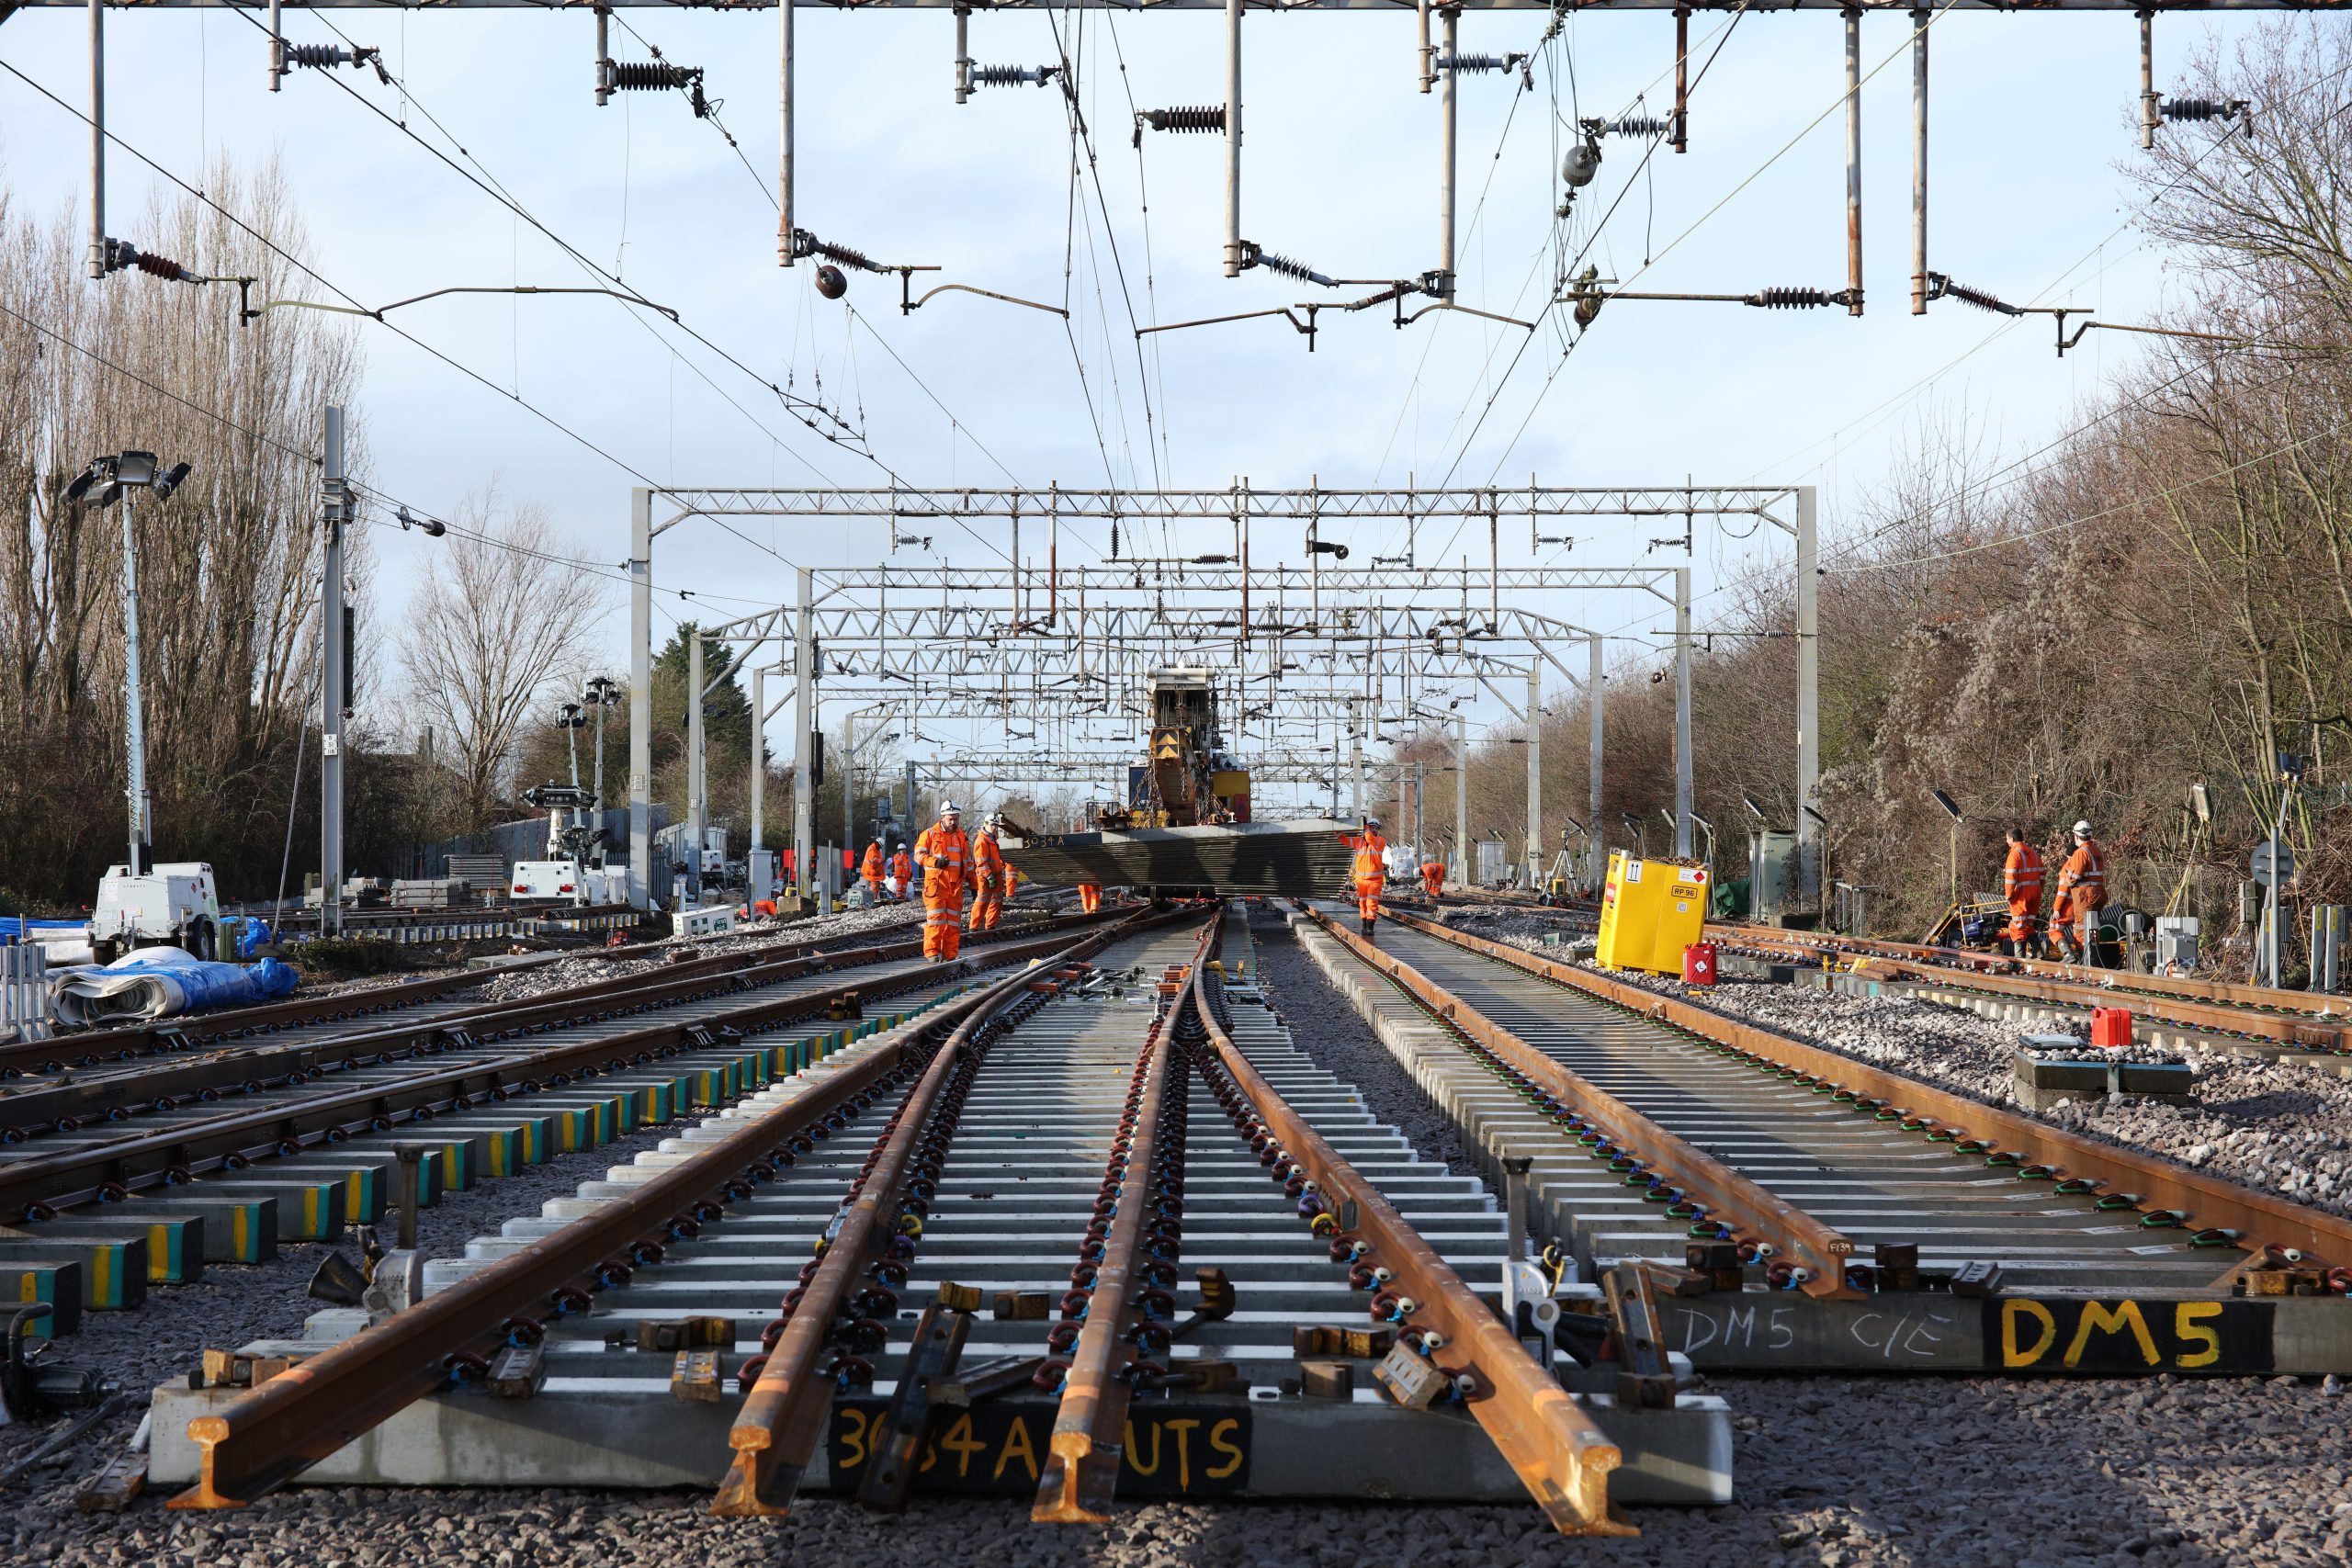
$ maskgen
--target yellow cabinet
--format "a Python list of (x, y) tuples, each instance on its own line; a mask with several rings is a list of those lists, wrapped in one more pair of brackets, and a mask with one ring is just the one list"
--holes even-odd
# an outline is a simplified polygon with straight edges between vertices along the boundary
[(1684, 948), (1702, 940), (1707, 899), (1706, 871), (1670, 861), (1640, 859), (1621, 851), (1611, 854), (1603, 896), (1597, 955), (1601, 965), (1681, 976)]

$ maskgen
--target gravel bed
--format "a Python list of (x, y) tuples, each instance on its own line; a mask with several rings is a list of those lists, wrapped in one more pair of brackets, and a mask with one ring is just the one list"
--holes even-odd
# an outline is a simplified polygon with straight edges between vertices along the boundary
[(1485, 1179), (1480, 1165), (1464, 1147), (1449, 1119), (1430, 1103), (1342, 992), (1330, 983), (1300, 947), (1288, 924), (1277, 915), (1252, 905), (1250, 930), (1262, 994), (1292, 1033), (1293, 1043), (1315, 1063), (1362, 1089), (1367, 1108), (1379, 1118), (1399, 1128), (1423, 1157), (1441, 1161), (1452, 1174)]
[(0, 1517), (0, 1555), (14, 1562), (113, 1565), (164, 1562), (343, 1568), (480, 1563), (497, 1568), (657, 1568), (853, 1563), (867, 1568), (1011, 1563), (1045, 1568), (1173, 1568), (1176, 1564), (1400, 1568), (1761, 1568), (1801, 1564), (1832, 1568), (2027, 1568), (2060, 1564), (2335, 1563), (2352, 1545), (2352, 1501), (2346, 1500), (2348, 1403), (2320, 1386), (2295, 1382), (2007, 1382), (1987, 1380), (1757, 1378), (1717, 1386), (1733, 1405), (1739, 1500), (1718, 1508), (1637, 1511), (1638, 1540), (1563, 1540), (1526, 1506), (1154, 1504), (1124, 1507), (1107, 1527), (1033, 1527), (1026, 1499), (922, 1498), (906, 1516), (876, 1516), (814, 1495), (781, 1521), (713, 1519), (707, 1492), (602, 1495), (551, 1491), (291, 1491), (239, 1512), (173, 1516), (149, 1497), (122, 1517), (82, 1517), (55, 1486)]

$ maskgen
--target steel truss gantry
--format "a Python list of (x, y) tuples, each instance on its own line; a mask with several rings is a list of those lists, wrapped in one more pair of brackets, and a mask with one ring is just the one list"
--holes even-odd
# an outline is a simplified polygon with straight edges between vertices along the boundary
[[(1220, 489), (1155, 491), (1060, 487), (641, 488), (631, 492), (631, 897), (649, 898), (652, 541), (695, 516), (883, 522), (894, 550), (903, 524), (943, 515), (999, 527), (1005, 564), (974, 568), (887, 560), (837, 570), (797, 567), (796, 603), (702, 630), (707, 639), (735, 648), (728, 671), (752, 668), (757, 710), (767, 716), (757, 649), (776, 646), (775, 671), (792, 678), (796, 728), (813, 731), (820, 678), (831, 700), (896, 709), (911, 728), (922, 718), (1058, 715), (1098, 704), (1105, 718), (1136, 710), (1142, 671), (1159, 662), (1204, 663), (1230, 683), (1236, 735), (1273, 748), (1341, 710), (1360, 780), (1363, 739), (1387, 720), (1454, 722), (1458, 790), (1466, 767), (1467, 716), (1424, 702), (1432, 687), (1483, 688), (1528, 727), (1530, 864), (1542, 869), (1540, 750), (1543, 665), (1591, 694), (1592, 874), (1598, 875), (1605, 638), (1525, 602), (1550, 590), (1634, 590), (1675, 604), (1678, 853), (1691, 849), (1690, 567), (1505, 565), (1502, 519), (1527, 519), (1531, 554), (1546, 519), (1683, 517), (1686, 560), (1695, 519), (1755, 515), (1793, 536), (1799, 806), (1811, 806), (1817, 787), (1817, 547), (1812, 486), (1413, 487), (1388, 489), (1264, 488), (1238, 479)], [(1324, 522), (1485, 520), (1488, 559), (1452, 566), (1327, 565)], [(1109, 559), (1113, 524), (1156, 521), (1225, 524), (1232, 550)], [(1254, 530), (1268, 523), (1304, 525), (1299, 559), (1250, 560)], [(813, 844), (808, 744), (795, 744), (795, 845)], [(1043, 566), (1023, 557), (1017, 533), (1023, 521), (1043, 528)], [(1558, 647), (1582, 641), (1588, 653), (1582, 672), (1560, 660)], [(1063, 564), (1066, 541), (1103, 558)], [(1799, 833), (1810, 840), (1815, 822), (1801, 810)], [(1525, 680), (1524, 706), (1505, 693)]]

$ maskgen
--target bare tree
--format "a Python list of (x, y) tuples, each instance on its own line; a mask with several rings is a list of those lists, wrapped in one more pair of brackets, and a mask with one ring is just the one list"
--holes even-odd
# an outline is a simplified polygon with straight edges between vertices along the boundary
[(596, 649), (595, 632), (605, 607), (595, 577), (563, 562), (564, 552), (546, 510), (533, 502), (503, 507), (493, 486), (469, 498), (413, 599), (401, 639), (401, 659), (418, 711), (432, 724), (445, 764), (462, 781), (458, 827), (468, 833), (490, 824), (511, 790), (514, 764), (526, 728), (576, 678)]
[[(120, 847), (123, 706), (119, 519), (63, 503), (62, 490), (93, 457), (133, 447), (193, 464), (193, 477), (167, 502), (137, 509), (149, 764), (158, 851), (211, 861), (231, 890), (254, 890), (277, 873), (297, 739), (316, 684), (319, 482), (314, 458), (323, 404), (354, 400), (361, 369), (356, 332), (347, 321), (291, 310), (240, 324), (233, 294), (123, 274), (96, 284), (83, 276), (84, 226), (70, 209), (38, 219), (12, 209), (0, 192), (0, 753), (44, 761), (0, 776), (0, 885), (41, 901), (78, 904)], [(224, 160), (207, 175), (210, 204), (187, 196), (123, 217), (141, 242), (209, 274), (253, 276), (265, 298), (300, 294), (305, 238), (289, 190), (274, 165), (248, 172)], [(367, 535), (358, 531), (347, 558), (366, 625)], [(345, 455), (364, 479), (362, 424), (354, 419)]]

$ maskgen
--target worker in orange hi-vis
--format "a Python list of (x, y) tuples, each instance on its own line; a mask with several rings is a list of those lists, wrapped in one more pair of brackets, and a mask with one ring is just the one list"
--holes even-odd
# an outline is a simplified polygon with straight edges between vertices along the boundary
[(1362, 934), (1369, 939), (1373, 934), (1386, 875), (1385, 856), (1387, 847), (1377, 818), (1366, 818), (1361, 831), (1353, 839), (1352, 881), (1359, 909)]
[(923, 871), (924, 956), (938, 963), (954, 960), (959, 952), (964, 890), (972, 853), (969, 840), (960, 828), (960, 809), (951, 799), (942, 801), (938, 820), (917, 838), (913, 856)]
[(991, 813), (986, 819), (978, 836), (971, 841), (971, 860), (975, 896), (967, 928), (972, 931), (994, 930), (999, 923), (1003, 899), (1010, 890), (1011, 874), (997, 840), (1004, 822), (1000, 813)]
[(1090, 914), (1097, 912), (1101, 909), (1103, 889), (1100, 884), (1082, 882), (1077, 885), (1081, 911)]
[(1445, 868), (1442, 861), (1433, 858), (1418, 868), (1427, 894), (1433, 901), (1442, 895)]
[(2054, 892), (2050, 925), (2051, 941), (2062, 958), (2095, 962), (2096, 954), (2084, 950), (2079, 936), (2085, 914), (2103, 908), (2107, 902), (2105, 851), (2093, 836), (2091, 823), (2079, 819), (2073, 828), (2075, 849), (2060, 871)]
[(897, 896), (902, 899), (911, 895), (913, 886), (914, 863), (911, 856), (902, 843), (894, 843), (892, 855), (889, 862), (889, 872), (897, 886)]
[(2022, 829), (2013, 827), (2007, 831), (2007, 853), (2003, 871), (2004, 893), (2011, 916), (2003, 936), (2004, 952), (2018, 958), (2030, 956), (2039, 920), (2046, 866), (2039, 851), (2028, 842)]
[(882, 884), (886, 872), (886, 862), (878, 840), (870, 842), (863, 857), (860, 869), (861, 878), (865, 884), (868, 907), (879, 904), (881, 897)]

